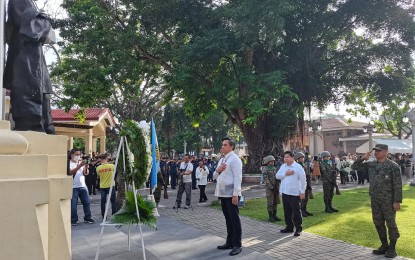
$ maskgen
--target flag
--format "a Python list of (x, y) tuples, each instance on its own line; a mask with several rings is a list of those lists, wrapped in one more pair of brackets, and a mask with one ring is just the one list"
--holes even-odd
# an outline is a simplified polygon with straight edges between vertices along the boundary
[(152, 153), (151, 151), (152, 157), (152, 166), (150, 182), (150, 187), (152, 192), (157, 185), (157, 173), (159, 169), (160, 158), (158, 144), (155, 128), (154, 121), (152, 118), (151, 125), (151, 145)]

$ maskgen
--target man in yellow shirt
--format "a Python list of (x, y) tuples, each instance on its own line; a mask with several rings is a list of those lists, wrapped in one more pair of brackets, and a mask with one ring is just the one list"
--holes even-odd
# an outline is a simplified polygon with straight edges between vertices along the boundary
[[(108, 163), (108, 154), (105, 153), (100, 156), (101, 161), (101, 165), (97, 167), (96, 171), (98, 176), (99, 176), (100, 181), (101, 203), (101, 213), (102, 217), (104, 217), (105, 211), (105, 206), (107, 199), (107, 195), (109, 194), (111, 186), (114, 186), (113, 179), (115, 165), (111, 163)], [(115, 187), (113, 187), (112, 190), (110, 199), (112, 208), (112, 215), (113, 215), (117, 212), (116, 205), (116, 198)]]

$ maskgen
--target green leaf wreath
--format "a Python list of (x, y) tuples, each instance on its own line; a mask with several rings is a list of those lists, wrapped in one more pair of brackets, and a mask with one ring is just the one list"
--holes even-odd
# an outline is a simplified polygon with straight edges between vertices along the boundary
[[(148, 176), (148, 170), (150, 166), (149, 159), (149, 152), (146, 145), (145, 139), (145, 135), (142, 129), (139, 128), (135, 122), (131, 120), (128, 120), (124, 123), (121, 135), (127, 138), (130, 151), (134, 156), (134, 160), (128, 156), (126, 156), (127, 165), (126, 174), (126, 182), (132, 185), (133, 181), (137, 189), (141, 188), (147, 180)], [(131, 163), (132, 167), (128, 167)]]
[[(134, 182), (136, 189), (141, 188), (147, 180), (151, 167), (151, 149), (149, 149), (149, 140), (146, 140), (150, 135), (135, 122), (131, 120), (124, 121), (124, 123), (121, 135), (127, 137), (128, 146), (129, 150), (125, 149), (126, 154), (125, 158), (126, 162), (125, 179), (128, 187), (132, 187)], [(126, 191), (124, 205), (117, 213), (112, 216), (111, 223), (128, 225), (135, 224), (142, 224), (150, 227), (156, 229), (157, 218), (152, 214), (156, 206), (155, 203), (137, 194), (137, 203), (139, 214), (139, 218), (137, 217), (133, 191)]]

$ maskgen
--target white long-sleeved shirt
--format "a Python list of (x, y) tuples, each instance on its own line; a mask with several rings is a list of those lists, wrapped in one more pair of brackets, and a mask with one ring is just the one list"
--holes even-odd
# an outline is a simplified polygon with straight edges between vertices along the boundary
[(217, 182), (215, 192), (215, 196), (220, 197), (226, 197), (241, 196), (242, 169), (242, 162), (240, 158), (232, 151), (225, 155), (226, 156), (218, 161), (218, 168), (222, 163), (222, 162), (226, 163), (226, 168), (223, 172), (219, 173), (215, 171), (213, 175), (213, 179), (217, 179)]
[[(280, 168), (276, 174), (276, 178), (281, 180), (280, 192), (287, 195), (298, 196), (305, 193), (306, 185), (306, 177), (305, 172), (302, 166), (296, 162), (293, 162), (290, 166), (283, 164)], [(294, 170), (294, 174), (286, 177), (286, 172), (289, 170)]]
[(196, 173), (196, 178), (200, 180), (197, 181), (197, 185), (207, 185), (207, 177), (209, 173), (207, 166), (204, 167), (205, 170), (202, 169), (204, 168), (198, 167), (197, 166)]

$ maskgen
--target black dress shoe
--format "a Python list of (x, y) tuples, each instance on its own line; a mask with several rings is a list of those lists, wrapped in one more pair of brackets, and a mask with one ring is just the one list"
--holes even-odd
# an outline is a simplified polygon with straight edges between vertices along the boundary
[(229, 253), (231, 256), (239, 254), (242, 250), (242, 247), (233, 247), (230, 253)]
[(291, 233), (295, 231), (292, 229), (290, 229), (287, 227), (279, 231), (282, 233)]
[(233, 249), (233, 246), (228, 244), (223, 244), (225, 245), (217, 246), (217, 249)]
[(300, 236), (302, 231), (300, 230), (296, 230), (294, 234), (294, 236)]

